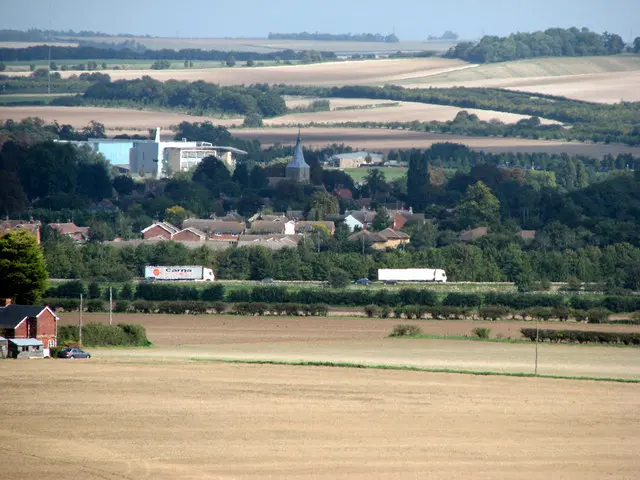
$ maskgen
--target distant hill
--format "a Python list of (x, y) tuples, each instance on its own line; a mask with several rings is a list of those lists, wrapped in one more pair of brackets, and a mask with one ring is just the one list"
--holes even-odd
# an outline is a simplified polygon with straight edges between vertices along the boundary
[(347, 41), (358, 42), (398, 43), (401, 40), (394, 34), (387, 35), (366, 33), (358, 34), (343, 34), (315, 33), (301, 32), (299, 33), (269, 33), (268, 38), (270, 40), (302, 40), (325, 41), (339, 41), (343, 42)]

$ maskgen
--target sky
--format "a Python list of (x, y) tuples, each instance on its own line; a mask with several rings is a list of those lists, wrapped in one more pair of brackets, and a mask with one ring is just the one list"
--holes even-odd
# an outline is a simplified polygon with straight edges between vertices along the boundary
[(446, 1), (418, 0), (182, 0), (113, 0), (99, 5), (85, 0), (24, 0), (20, 2), (3, 0), (0, 28), (26, 29), (33, 28), (64, 30), (93, 30), (112, 34), (127, 33), (165, 37), (193, 37), (210, 38), (233, 37), (266, 37), (269, 32), (278, 32), (377, 33), (388, 34), (394, 30), (401, 40), (424, 40), (429, 35), (440, 35), (446, 30), (456, 31), (464, 39), (474, 39), (486, 34), (503, 36), (516, 31), (531, 31), (555, 27), (586, 27), (597, 32), (607, 31), (619, 34), (626, 40), (640, 35), (640, 0), (450, 0)]

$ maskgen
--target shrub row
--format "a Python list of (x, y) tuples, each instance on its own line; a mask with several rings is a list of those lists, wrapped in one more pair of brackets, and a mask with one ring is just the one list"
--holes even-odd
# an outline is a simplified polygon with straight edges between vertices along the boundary
[[(565, 330), (541, 329), (538, 331), (539, 341), (543, 342), (546, 341), (558, 343), (590, 343), (611, 344), (640, 345), (640, 333), (609, 332)], [(522, 336), (532, 341), (536, 341), (536, 329), (530, 328), (521, 329)]]
[[(577, 310), (588, 310), (603, 308), (614, 313), (640, 311), (640, 296), (622, 296), (612, 295), (600, 297), (593, 297), (581, 295), (568, 296), (553, 294), (525, 294), (494, 292), (476, 293), (450, 292), (439, 303), (437, 294), (431, 290), (414, 288), (390, 289), (367, 289), (335, 290), (323, 288), (303, 288), (295, 290), (280, 286), (235, 286), (230, 290), (220, 283), (205, 286), (170, 283), (142, 282), (135, 288), (130, 284), (125, 284), (119, 289), (114, 289), (114, 299), (123, 300), (176, 301), (197, 301), (238, 303), (245, 302), (314, 304), (321, 303), (338, 306), (357, 306), (372, 305), (390, 307), (412, 305), (475, 308), (494, 305), (522, 311), (535, 307), (558, 308), (571, 308)], [(49, 289), (46, 296), (58, 298), (79, 298), (80, 293), (88, 293), (85, 286), (81, 281), (75, 280), (62, 283)], [(95, 291), (90, 296), (95, 299), (101, 296), (105, 299), (106, 291), (94, 288), (88, 289)]]
[[(149, 346), (151, 344), (147, 338), (144, 326), (137, 324), (120, 324), (112, 326), (94, 323), (90, 323), (82, 326), (82, 338), (83, 344), (89, 347), (110, 346)], [(59, 345), (66, 345), (77, 344), (79, 341), (79, 327), (76, 325), (62, 325), (58, 327), (58, 341)]]
[(232, 313), (240, 315), (263, 315), (268, 312), (271, 315), (281, 315), (296, 316), (300, 315), (309, 316), (325, 316), (328, 312), (328, 306), (323, 304), (309, 304), (305, 305), (295, 304), (287, 304), (283, 303), (279, 304), (270, 304), (258, 302), (244, 302), (235, 304), (232, 309)]

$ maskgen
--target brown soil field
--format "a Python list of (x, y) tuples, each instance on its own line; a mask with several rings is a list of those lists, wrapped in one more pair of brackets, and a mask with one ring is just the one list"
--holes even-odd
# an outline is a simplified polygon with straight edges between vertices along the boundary
[[(496, 119), (506, 123), (515, 123), (529, 116), (488, 110), (472, 109), (466, 109), (450, 106), (426, 104), (413, 102), (394, 102), (371, 99), (330, 99), (332, 111), (295, 113), (265, 120), (266, 125), (294, 125), (314, 122), (318, 123), (363, 122), (369, 121), (376, 122), (447, 121), (453, 120), (458, 113), (463, 110), (476, 115), (482, 120), (487, 121)], [(313, 99), (309, 99), (305, 101), (297, 100), (288, 103), (292, 107), (309, 104)], [(561, 122), (541, 118), (543, 124), (557, 124)], [(362, 107), (357, 109), (339, 110), (347, 106), (355, 105)], [(358, 104), (351, 101), (358, 100)], [(346, 102), (338, 100), (348, 100)], [(370, 108), (361, 108), (365, 106)]]
[[(102, 349), (95, 355), (105, 359), (120, 360), (124, 358), (171, 361), (194, 359), (226, 359), (245, 360), (337, 362), (414, 366), (424, 368), (529, 373), (533, 371), (534, 345), (527, 343), (478, 342), (458, 340), (409, 339), (392, 339), (386, 338), (396, 323), (411, 323), (421, 325), (425, 334), (440, 335), (471, 335), (474, 327), (489, 327), (493, 338), (499, 334), (507, 338), (520, 338), (519, 328), (535, 326), (533, 322), (507, 322), (437, 321), (325, 317), (262, 317), (167, 315), (115, 315), (114, 323), (140, 323), (146, 327), (149, 339), (159, 348), (130, 350), (122, 349)], [(551, 375), (610, 377), (640, 379), (640, 349), (630, 348), (540, 344), (539, 373)], [(565, 324), (549, 322), (541, 328), (589, 329), (607, 331), (640, 331), (640, 326)], [(85, 315), (85, 322), (106, 322), (106, 314)], [(78, 314), (63, 314), (61, 322), (76, 324)]]
[(223, 119), (215, 119), (172, 112), (111, 108), (87, 107), (64, 107), (31, 106), (27, 107), (12, 107), (0, 108), (0, 122), (10, 119), (18, 121), (28, 117), (38, 117), (49, 123), (57, 121), (61, 124), (69, 124), (77, 128), (86, 126), (93, 120), (104, 124), (108, 134), (113, 135), (129, 132), (148, 133), (148, 129), (154, 129), (158, 126), (167, 131), (171, 125), (176, 125), (183, 121), (194, 122), (213, 121), (217, 124), (232, 125), (243, 120)]
[[(396, 130), (356, 128), (321, 127), (305, 129), (302, 134), (304, 145), (308, 147), (319, 148), (335, 143), (343, 143), (354, 148), (369, 149), (380, 151), (387, 151), (395, 149), (428, 148), (434, 143), (443, 142), (453, 142), (466, 144), (469, 148), (491, 152), (529, 152), (566, 153), (570, 155), (584, 155), (594, 157), (602, 157), (608, 154), (630, 153), (636, 156), (640, 156), (640, 147), (631, 147), (623, 145), (592, 144), (512, 138), (490, 137), (474, 137)], [(294, 143), (298, 132), (296, 128), (281, 127), (264, 129), (235, 129), (231, 131), (234, 136), (244, 139), (258, 139), (265, 146), (281, 143), (285, 145)], [(385, 111), (394, 107), (384, 107)]]

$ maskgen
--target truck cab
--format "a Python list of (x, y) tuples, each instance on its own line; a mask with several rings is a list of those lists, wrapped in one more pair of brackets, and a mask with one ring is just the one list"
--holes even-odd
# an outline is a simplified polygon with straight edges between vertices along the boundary
[(203, 268), (203, 276), (202, 281), (214, 281), (215, 279), (215, 277), (212, 269), (208, 268)]

